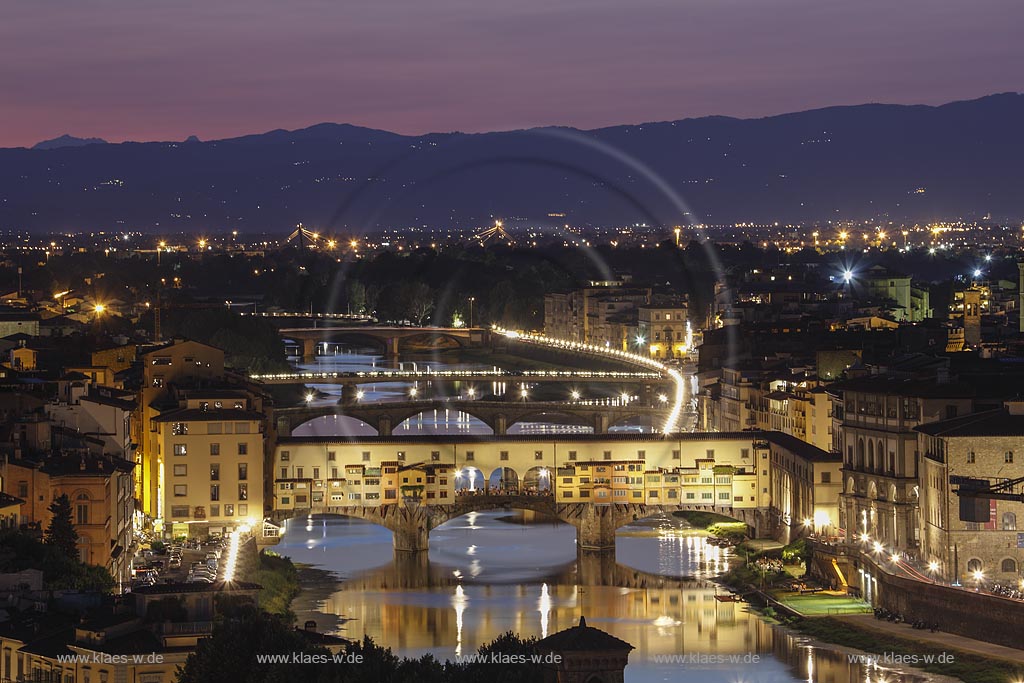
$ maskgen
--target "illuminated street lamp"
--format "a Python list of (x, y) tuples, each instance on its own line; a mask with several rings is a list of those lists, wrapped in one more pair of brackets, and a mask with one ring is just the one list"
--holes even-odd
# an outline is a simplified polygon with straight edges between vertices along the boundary
[(574, 390), (571, 392), (571, 396), (572, 400), (579, 400), (581, 395), (579, 391), (578, 390)]
[(528, 395), (528, 390), (526, 386), (522, 384), (520, 390), (520, 394), (521, 398), (525, 401), (527, 399)]
[(471, 399), (475, 397), (476, 393), (476, 391), (474, 387), (469, 387), (467, 390), (467, 394)]
[(411, 386), (409, 393), (411, 398), (416, 398), (418, 393), (418, 388), (414, 386), (412, 388)]
[(312, 392), (308, 392), (305, 396), (305, 402), (308, 404), (312, 403), (315, 398), (315, 394)]
[(659, 394), (658, 399), (660, 403), (664, 404), (668, 402), (668, 399), (667, 395), (663, 394)]

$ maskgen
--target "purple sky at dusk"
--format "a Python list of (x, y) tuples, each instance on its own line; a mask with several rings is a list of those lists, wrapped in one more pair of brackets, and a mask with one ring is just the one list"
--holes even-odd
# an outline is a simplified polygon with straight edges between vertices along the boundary
[(1013, 0), (467, 0), (7, 0), (0, 25), (0, 146), (28, 145), (63, 133), (119, 140), (213, 139), (332, 120), (408, 133), (457, 130), (478, 131), (556, 124), (584, 128), (715, 114), (757, 116), (838, 104), (881, 102), (934, 104), (1024, 88), (1024, 43), (1017, 34), (1024, 23), (1024, 2)]

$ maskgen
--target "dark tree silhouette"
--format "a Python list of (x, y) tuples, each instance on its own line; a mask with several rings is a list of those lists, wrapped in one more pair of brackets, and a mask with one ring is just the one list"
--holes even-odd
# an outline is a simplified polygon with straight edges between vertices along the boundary
[(48, 509), (52, 515), (51, 519), (44, 536), (45, 543), (53, 547), (70, 559), (78, 559), (79, 555), (77, 546), (78, 536), (72, 520), (72, 510), (70, 500), (65, 493), (53, 500)]

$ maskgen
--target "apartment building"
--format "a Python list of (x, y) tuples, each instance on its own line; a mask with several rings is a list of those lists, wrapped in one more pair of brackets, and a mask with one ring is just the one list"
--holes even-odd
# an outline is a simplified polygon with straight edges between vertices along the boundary
[(224, 354), (220, 349), (193, 341), (177, 341), (142, 354), (143, 373), (136, 427), (140, 448), (136, 456), (143, 475), (138, 491), (143, 510), (157, 533), (175, 536), (225, 532), (260, 522), (264, 512), (264, 459), (269, 419), (265, 396), (240, 380), (225, 373)]
[[(921, 559), (928, 563), (937, 562), (937, 574), (944, 580), (971, 586), (981, 581), (1017, 585), (1024, 557), (1024, 518), (1024, 503), (1012, 500), (992, 498), (960, 498), (957, 489), (970, 488), (972, 481), (985, 486), (1021, 479), (1024, 472), (1024, 403), (1012, 400), (1000, 408), (917, 426), (919, 450), (921, 454), (920, 489)], [(1020, 493), (1020, 483), (1008, 487), (1004, 493)]]
[(134, 514), (134, 463), (120, 457), (79, 451), (24, 451), (20, 448), (5, 454), (0, 470), (5, 493), (23, 500), (20, 513), (22, 523), (37, 524), (42, 530), (48, 526), (52, 517), (49, 507), (56, 498), (66, 494), (71, 504), (73, 522), (78, 535), (79, 556), (84, 563), (107, 567), (118, 586), (127, 585), (130, 580), (130, 552)]
[(243, 391), (196, 389), (179, 398), (177, 407), (164, 410), (151, 420), (150, 437), (159, 464), (157, 489), (156, 530), (170, 536), (204, 536), (211, 532), (226, 533), (243, 526), (254, 527), (263, 517), (264, 447), (264, 414), (256, 410), (251, 398)]

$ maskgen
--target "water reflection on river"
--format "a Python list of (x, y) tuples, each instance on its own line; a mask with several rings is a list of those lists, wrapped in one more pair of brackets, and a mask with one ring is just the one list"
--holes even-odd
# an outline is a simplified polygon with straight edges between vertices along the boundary
[[(848, 662), (845, 654), (806, 646), (801, 640), (775, 629), (749, 613), (745, 604), (719, 600), (726, 592), (708, 579), (727, 568), (732, 553), (705, 543), (702, 535), (682, 528), (672, 518), (656, 518), (641, 526), (626, 527), (617, 540), (616, 553), (576, 554), (574, 529), (567, 525), (526, 519), (520, 513), (484, 512), (463, 516), (431, 531), (429, 556), (392, 553), (390, 531), (358, 520), (321, 516), (291, 520), (277, 552), (334, 573), (304, 572), (304, 590), (293, 606), (300, 621), (313, 618), (321, 627), (352, 638), (368, 635), (401, 655), (416, 656), (429, 652), (442, 659), (470, 653), (508, 630), (539, 638), (576, 624), (581, 614), (593, 625), (635, 645), (625, 679), (635, 683), (684, 680), (699, 683), (793, 683), (797, 681), (832, 683), (917, 683), (928, 678), (879, 670)], [(669, 663), (657, 660), (667, 655), (688, 655), (692, 661)]]

